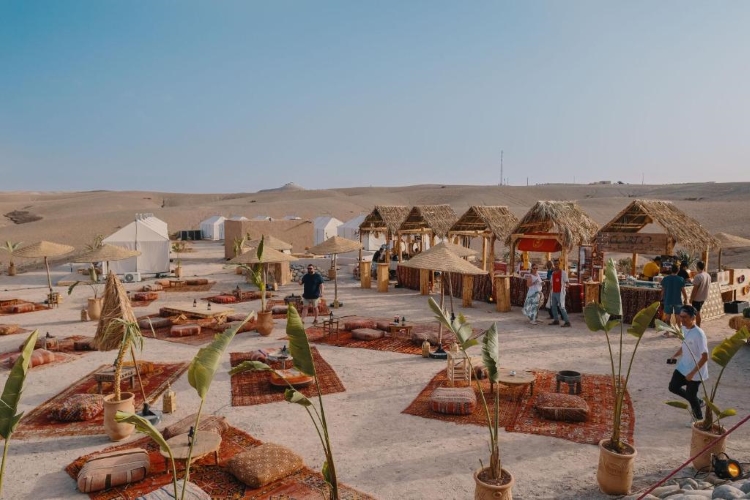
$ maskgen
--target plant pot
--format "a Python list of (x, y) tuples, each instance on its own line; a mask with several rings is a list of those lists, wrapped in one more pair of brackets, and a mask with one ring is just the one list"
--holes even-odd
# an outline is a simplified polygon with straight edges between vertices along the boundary
[[(697, 428), (695, 422), (692, 427), (692, 433), (690, 454), (691, 458), (711, 442), (722, 436), (715, 432), (708, 432)], [(724, 452), (726, 447), (726, 434), (721, 439), (721, 440), (696, 458), (692, 462), (694, 468), (699, 471), (711, 465), (711, 455), (717, 455)]]
[(274, 327), (273, 318), (272, 312), (263, 311), (257, 313), (258, 317), (256, 330), (260, 335), (265, 336), (270, 335)]
[(182, 270), (181, 266), (177, 266), (174, 271), (174, 274), (176, 278), (180, 278), (182, 275)]
[(8, 266), (7, 272), (8, 276), (15, 276), (16, 274), (16, 267), (15, 263), (10, 263)]
[(135, 413), (134, 402), (134, 394), (129, 392), (121, 392), (122, 401), (113, 401), (114, 393), (104, 397), (104, 425), (106, 433), (112, 441), (120, 441), (130, 436), (134, 430), (134, 425), (115, 422), (115, 416), (117, 411), (121, 411), (131, 413)]
[(609, 450), (605, 445), (609, 444), (610, 439), (604, 439), (599, 442), (600, 453), (597, 474), (597, 480), (600, 490), (604, 493), (610, 495), (626, 495), (630, 493), (634, 472), (634, 461), (637, 454), (635, 448), (625, 443), (626, 449), (631, 453), (621, 454)]
[(475, 487), (474, 500), (512, 500), (512, 487), (514, 484), (514, 477), (505, 469), (501, 469), (503, 474), (509, 476), (510, 480), (506, 483), (502, 485), (489, 484), (482, 481), (478, 476), (487, 468), (480, 468), (474, 472)]
[(238, 275), (240, 275), (244, 274), (244, 269), (241, 267), (236, 267), (235, 269), (235, 273)]
[(87, 309), (90, 320), (97, 320), (101, 317), (101, 313), (103, 301), (103, 298), (88, 298), (88, 304)]

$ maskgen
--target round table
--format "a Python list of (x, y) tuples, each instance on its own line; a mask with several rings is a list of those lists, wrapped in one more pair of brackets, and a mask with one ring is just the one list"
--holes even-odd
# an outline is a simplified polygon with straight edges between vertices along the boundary
[[(222, 439), (219, 434), (211, 431), (197, 431), (196, 438), (191, 458), (191, 462), (213, 453), (216, 465), (220, 464), (218, 454)], [(186, 461), (188, 457), (190, 446), (188, 441), (189, 437), (188, 433), (183, 433), (168, 439), (167, 442), (171, 450), (175, 460), (182, 460)], [(165, 459), (168, 462), (170, 456), (167, 452), (160, 449), (160, 453)], [(167, 470), (171, 470), (167, 462)]]
[[(533, 395), (536, 378), (535, 373), (528, 371), (503, 368), (498, 368), (498, 382), (509, 387), (528, 386), (530, 387), (530, 395)], [(518, 397), (522, 397), (525, 390), (519, 393)]]

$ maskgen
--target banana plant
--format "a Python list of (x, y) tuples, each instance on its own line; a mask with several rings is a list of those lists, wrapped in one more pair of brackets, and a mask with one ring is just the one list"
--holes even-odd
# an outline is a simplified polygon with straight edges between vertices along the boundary
[(0, 250), (6, 251), (9, 255), (8, 270), (9, 275), (15, 274), (15, 265), (13, 259), (13, 255), (16, 250), (21, 246), (23, 242), (14, 243), (11, 241), (6, 241), (4, 245), (0, 246)]
[(0, 467), (0, 497), (2, 493), (3, 480), (10, 439), (20, 420), (23, 416), (23, 412), (17, 414), (18, 405), (22, 394), (24, 381), (28, 372), (32, 355), (38, 335), (38, 330), (34, 330), (24, 343), (20, 355), (15, 362), (6, 381), (0, 401), (0, 435), (4, 440), (4, 446), (2, 460)]
[[(626, 452), (626, 446), (621, 439), (621, 421), (624, 399), (634, 359), (643, 335), (648, 328), (659, 307), (659, 301), (655, 302), (638, 312), (633, 319), (631, 327), (627, 329), (627, 333), (634, 336), (638, 339), (633, 349), (629, 360), (624, 360), (624, 338), (625, 330), (622, 321), (622, 305), (615, 261), (610, 258), (607, 263), (601, 293), (601, 302), (588, 304), (584, 308), (584, 317), (587, 327), (592, 331), (604, 331), (610, 358), (613, 397), (615, 402), (613, 410), (613, 428), (609, 443), (610, 448), (617, 453), (622, 454)], [(610, 337), (610, 332), (619, 325), (619, 336)], [(627, 361), (627, 368), (623, 375), (623, 361)]]
[[(108, 341), (108, 337), (118, 335), (122, 336), (119, 346), (117, 356), (113, 364), (114, 368), (114, 401), (121, 401), (121, 376), (124, 359), (129, 350), (133, 353), (133, 347), (137, 347), (139, 351), (142, 351), (144, 342), (141, 330), (137, 322), (128, 320), (121, 318), (113, 318), (104, 332), (103, 339), (104, 344)], [(135, 363), (134, 353), (133, 358)]]
[(238, 266), (244, 269), (249, 280), (258, 287), (261, 295), (261, 312), (266, 312), (266, 268), (263, 262), (264, 238), (263, 235), (256, 251), (256, 255), (259, 262), (252, 266), (241, 264)]
[[(286, 332), (289, 339), (289, 348), (294, 367), (300, 372), (313, 378), (317, 393), (318, 409), (308, 398), (298, 391), (287, 382), (289, 386), (285, 391), (285, 401), (303, 406), (311, 419), (320, 440), (325, 456), (325, 460), (321, 472), (329, 488), (329, 500), (339, 500), (339, 494), (333, 453), (330, 441), (322, 396), (310, 347), (303, 323), (295, 307), (290, 304), (287, 314), (287, 325)], [(230, 370), (230, 375), (234, 375), (248, 371), (276, 371), (265, 363), (254, 361), (245, 361)]]
[[(231, 341), (242, 326), (247, 322), (255, 318), (257, 314), (253, 311), (238, 325), (215, 336), (211, 344), (199, 350), (193, 359), (188, 369), (188, 381), (195, 390), (200, 398), (200, 403), (193, 428), (198, 430), (205, 399), (225, 351)], [(171, 449), (159, 431), (145, 419), (135, 414), (118, 411), (115, 417), (116, 422), (135, 424), (136, 430), (149, 436), (170, 456), (173, 473), (175, 493), (174, 499), (178, 497), (175, 464)], [(195, 440), (191, 440), (188, 453), (186, 473), (180, 498), (184, 499), (185, 492), (189, 481), (193, 449)]]

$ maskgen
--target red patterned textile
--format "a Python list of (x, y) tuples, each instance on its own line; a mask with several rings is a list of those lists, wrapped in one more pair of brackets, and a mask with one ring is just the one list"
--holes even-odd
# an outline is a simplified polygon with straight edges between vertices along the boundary
[(469, 387), (458, 388), (454, 387), (438, 387), (432, 393), (430, 397), (430, 407), (432, 411), (439, 413), (455, 415), (468, 415), (472, 413), (476, 407), (477, 401), (473, 388)]

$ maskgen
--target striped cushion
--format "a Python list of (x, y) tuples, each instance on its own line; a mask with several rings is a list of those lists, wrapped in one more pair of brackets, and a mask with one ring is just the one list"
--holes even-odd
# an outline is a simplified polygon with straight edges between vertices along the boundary
[(143, 287), (143, 291), (147, 292), (151, 291), (154, 292), (158, 291), (162, 291), (164, 288), (161, 284), (157, 283), (155, 283), (150, 285), (146, 285)]
[(353, 330), (352, 331), (352, 338), (360, 340), (373, 340), (382, 338), (384, 335), (384, 331), (370, 328), (358, 328)]
[(79, 491), (86, 493), (98, 491), (121, 485), (133, 483), (144, 479), (148, 473), (150, 465), (148, 454), (145, 450), (138, 448), (99, 454), (89, 459), (78, 473), (77, 484)]
[(185, 324), (183, 325), (173, 325), (170, 330), (170, 337), (183, 337), (199, 335), (201, 331), (200, 325), (194, 324)]
[(475, 393), (473, 389), (469, 387), (460, 388), (446, 387), (438, 387), (432, 393), (430, 397), (430, 407), (432, 411), (439, 413), (457, 415), (467, 415), (472, 413), (476, 407), (477, 402)]
[(100, 414), (103, 410), (103, 397), (99, 394), (76, 394), (69, 397), (51, 409), (48, 419), (66, 422), (85, 421), (91, 420)]
[(227, 470), (240, 481), (253, 488), (259, 488), (274, 481), (281, 479), (295, 472), (304, 466), (302, 458), (289, 449), (273, 443), (266, 443), (234, 456), (227, 462)]
[(381, 320), (376, 320), (375, 324), (375, 328), (385, 331), (389, 331), (390, 326), (394, 324), (395, 323), (391, 320), (385, 319), (379, 319)]
[(544, 418), (550, 420), (558, 420), (576, 422), (587, 420), (589, 409), (588, 405), (584, 399), (579, 396), (559, 393), (542, 393), (537, 396), (534, 405), (537, 411)]

